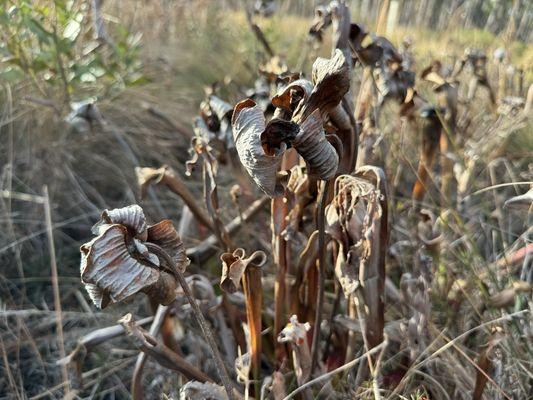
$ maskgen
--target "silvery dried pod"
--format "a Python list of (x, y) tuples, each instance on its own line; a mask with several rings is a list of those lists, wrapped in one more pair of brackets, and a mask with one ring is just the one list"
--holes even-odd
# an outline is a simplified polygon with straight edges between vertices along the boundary
[(232, 119), (233, 136), (240, 161), (254, 181), (267, 195), (274, 197), (283, 194), (283, 187), (277, 176), (277, 171), (282, 159), (283, 154), (287, 148), (286, 141), (292, 141), (298, 132), (298, 126), (292, 122), (280, 120), (272, 120), (267, 124), (262, 110), (252, 99), (246, 99), (236, 105)]
[(277, 92), (277, 93), (272, 99), (272, 104), (276, 107), (291, 112), (295, 110), (301, 100), (306, 101), (313, 90), (313, 84), (306, 79), (299, 79), (290, 83)]
[(209, 130), (208, 126), (205, 121), (202, 117), (195, 117), (193, 120), (193, 129), (195, 136), (200, 137), (203, 141), (207, 143), (211, 143), (217, 139), (215, 133)]
[(309, 174), (324, 180), (330, 179), (334, 177), (338, 167), (339, 157), (334, 147), (327, 141), (323, 128), (323, 121), (319, 109), (316, 109), (300, 126), (300, 131), (292, 143), (297, 152), (302, 156), (309, 166)]

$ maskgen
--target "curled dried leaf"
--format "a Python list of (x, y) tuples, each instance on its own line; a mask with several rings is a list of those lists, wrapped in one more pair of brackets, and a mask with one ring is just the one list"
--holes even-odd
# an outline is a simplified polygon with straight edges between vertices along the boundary
[(183, 243), (178, 233), (170, 220), (163, 220), (156, 224), (149, 226), (147, 230), (148, 234), (147, 240), (160, 246), (163, 250), (169, 254), (174, 262), (181, 272), (184, 272), (190, 261), (187, 257)]
[(333, 178), (337, 170), (339, 162), (339, 157), (334, 147), (327, 141), (323, 128), (323, 121), (319, 109), (317, 109), (301, 124), (300, 131), (292, 143), (295, 148), (308, 164), (310, 168), (309, 172), (311, 176), (315, 176), (321, 179), (326, 180)]
[(515, 305), (515, 299), (518, 293), (530, 293), (533, 289), (533, 285), (532, 285), (525, 281), (518, 281), (514, 282), (512, 286), (501, 291), (495, 294), (489, 298), (489, 303), (492, 307), (499, 308), (503, 308)]
[(277, 171), (282, 159), (282, 155), (287, 147), (286, 142), (281, 142), (278, 148), (271, 147), (266, 150), (262, 143), (262, 137), (267, 128), (265, 118), (261, 109), (253, 100), (247, 99), (237, 104), (235, 108), (232, 120), (233, 135), (237, 151), (241, 162), (256, 184), (269, 196), (274, 197), (283, 194), (283, 187), (277, 177)]
[(239, 288), (241, 279), (248, 265), (252, 263), (257, 266), (262, 266), (266, 261), (266, 254), (262, 251), (256, 251), (246, 258), (244, 249), (239, 248), (231, 253), (223, 253), (220, 257), (222, 264), (222, 273), (220, 285), (223, 290), (228, 293), (235, 293)]
[(272, 99), (272, 104), (276, 107), (290, 112), (294, 111), (300, 102), (307, 100), (313, 89), (313, 84), (306, 79), (299, 79), (290, 83), (277, 92), (277, 93)]
[(421, 73), (421, 78), (429, 82), (433, 83), (437, 85), (442, 85), (446, 83), (446, 79), (441, 76), (441, 69), (442, 65), (437, 59), (429, 66), (424, 69)]
[(379, 242), (380, 226), (376, 222), (381, 220), (383, 211), (383, 195), (380, 180), (384, 178), (382, 173), (376, 172), (376, 178), (373, 183), (367, 176), (375, 174), (371, 170), (382, 171), (374, 167), (363, 167), (358, 170), (358, 176), (342, 175), (337, 178), (335, 184), (335, 195), (331, 203), (326, 210), (326, 231), (338, 242), (340, 247), (335, 272), (346, 296), (351, 295), (362, 283), (366, 276), (362, 273), (368, 265), (372, 263), (372, 259), (379, 258), (380, 254), (373, 250), (374, 240)]
[(315, 8), (315, 16), (311, 27), (309, 31), (310, 35), (315, 38), (319, 41), (322, 41), (324, 31), (332, 22), (331, 10), (328, 6), (320, 5)]
[(215, 113), (219, 120), (221, 121), (225, 119), (231, 120), (233, 109), (232, 105), (225, 101), (214, 95), (210, 95), (208, 99), (211, 110)]
[(133, 236), (141, 240), (146, 240), (147, 228), (145, 216), (141, 207), (137, 205), (131, 205), (126, 207), (103, 211), (99, 222), (95, 224), (91, 230), (93, 234), (98, 234), (100, 227), (107, 224), (119, 224), (125, 226)]
[(336, 49), (331, 59), (317, 58), (313, 65), (312, 72), (314, 87), (309, 97), (308, 101), (301, 103), (295, 111), (295, 117), (292, 119), (297, 122), (305, 120), (314, 110), (320, 109), (323, 114), (326, 114), (340, 103), (344, 96), (350, 90), (350, 69), (342, 50)]
[(512, 197), (505, 201), (504, 206), (506, 208), (512, 208), (528, 210), (533, 206), (533, 186), (529, 191), (522, 195)]
[(167, 166), (163, 166), (160, 168), (140, 167), (136, 167), (135, 170), (138, 185), (139, 185), (141, 193), (141, 198), (145, 198), (148, 189), (152, 183), (158, 184), (163, 178), (167, 170)]
[(156, 255), (149, 252), (145, 244), (147, 241), (158, 245), (168, 252), (180, 270), (184, 270), (189, 261), (185, 254), (185, 250), (178, 234), (169, 220), (163, 221), (153, 226), (147, 227), (145, 218), (141, 208), (136, 205), (119, 209), (107, 210), (102, 214), (102, 218), (95, 226), (94, 232), (98, 235), (92, 240), (80, 247), (81, 257), (80, 270), (81, 278), (91, 299), (97, 307), (104, 308), (109, 304), (120, 302), (139, 292), (144, 292), (152, 299), (162, 304), (168, 304), (175, 299), (177, 283), (173, 275), (172, 266), (166, 266)]

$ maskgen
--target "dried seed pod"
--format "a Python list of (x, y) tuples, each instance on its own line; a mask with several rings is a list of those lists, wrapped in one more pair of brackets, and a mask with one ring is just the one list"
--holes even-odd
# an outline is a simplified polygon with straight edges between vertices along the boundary
[(223, 253), (220, 257), (222, 264), (222, 272), (220, 285), (223, 290), (228, 293), (235, 293), (240, 286), (240, 281), (247, 267), (251, 262), (258, 266), (263, 265), (266, 261), (266, 254), (262, 251), (257, 251), (253, 253), (248, 257), (244, 259), (245, 253), (243, 248), (238, 248), (232, 253)]
[(180, 270), (184, 270), (189, 262), (179, 235), (168, 220), (162, 221), (154, 226), (146, 227), (146, 221), (141, 208), (135, 205), (120, 209), (106, 210), (102, 215), (101, 221), (95, 225), (94, 231), (98, 236), (89, 242), (81, 246), (81, 260), (80, 269), (81, 279), (95, 305), (100, 308), (104, 308), (109, 304), (120, 302), (139, 292), (144, 292), (153, 300), (162, 304), (169, 304), (176, 296), (175, 291), (177, 284), (172, 272), (164, 269), (162, 263), (155, 254), (150, 253), (144, 243), (149, 242), (159, 245), (171, 256)]
[(279, 142), (279, 147), (271, 146), (262, 140), (265, 136), (269, 136), (269, 130), (275, 129), (276, 122), (272, 122), (267, 126), (263, 112), (259, 106), (250, 98), (241, 102), (236, 105), (232, 119), (233, 136), (239, 158), (248, 173), (259, 187), (268, 195), (272, 197), (278, 196), (283, 193), (283, 187), (277, 176), (277, 172), (282, 159), (282, 155), (287, 148), (287, 144), (283, 141)]
[(310, 175), (319, 177), (320, 179), (327, 180), (334, 177), (338, 167), (339, 157), (334, 147), (327, 141), (323, 128), (323, 121), (319, 109), (317, 109), (300, 125), (300, 131), (292, 143), (294, 147), (309, 165), (310, 169)]

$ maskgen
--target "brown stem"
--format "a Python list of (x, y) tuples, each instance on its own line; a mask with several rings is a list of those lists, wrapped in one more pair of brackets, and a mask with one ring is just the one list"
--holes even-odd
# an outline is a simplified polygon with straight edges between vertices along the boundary
[(248, 324), (250, 329), (251, 343), (252, 366), (256, 398), (260, 392), (260, 376), (261, 354), (261, 344), (262, 338), (261, 334), (262, 328), (261, 318), (262, 312), (262, 304), (263, 296), (261, 280), (261, 268), (255, 265), (249, 264), (246, 269), (242, 279), (244, 293), (246, 301), (246, 311)]
[[(135, 345), (144, 353), (151, 356), (161, 365), (169, 369), (177, 371), (184, 375), (188, 379), (197, 380), (201, 382), (212, 382), (211, 378), (181, 357), (163, 344), (157, 341), (156, 338), (136, 325), (131, 314), (127, 314), (120, 321), (129, 334)], [(140, 394), (134, 392), (134, 396)], [(140, 395), (142, 399), (142, 390)]]
[(158, 169), (146, 167), (140, 168), (136, 168), (136, 172), (141, 188), (142, 195), (144, 198), (144, 193), (152, 182), (166, 186), (181, 198), (191, 211), (195, 217), (200, 223), (214, 232), (215, 229), (209, 217), (199, 205), (198, 199), (190, 191), (180, 178), (176, 172), (167, 166), (164, 166)]
[(317, 227), (319, 232), (319, 260), (318, 269), (319, 273), (318, 286), (318, 290), (316, 304), (315, 322), (313, 330), (312, 353), (311, 373), (314, 371), (317, 365), (318, 357), (318, 351), (320, 340), (320, 327), (322, 318), (325, 283), (325, 250), (326, 245), (325, 240), (325, 210), (329, 191), (334, 180), (332, 180), (325, 182), (323, 187), (319, 194), (318, 205)]
[[(286, 258), (286, 242), (281, 234), (286, 225), (285, 218), (287, 214), (287, 204), (282, 200), (286, 197), (279, 197), (272, 200), (271, 210), (272, 220), (272, 246), (275, 262), (277, 265), (277, 272), (275, 280), (274, 293), (275, 302), (274, 309), (275, 313), (274, 320), (274, 339), (280, 333), (284, 326), (285, 314), (286, 280), (287, 267)], [(285, 347), (276, 341), (276, 358), (279, 363), (285, 356)]]
[(177, 267), (171, 257), (160, 247), (152, 243), (146, 243), (147, 249), (165, 261), (172, 269), (174, 274), (181, 286), (187, 299), (190, 304), (196, 319), (202, 331), (204, 337), (211, 349), (220, 379), (221, 379), (230, 400), (234, 400), (233, 387), (227, 371), (217, 345), (212, 331), (208, 324), (191, 292), (190, 288), (184, 276)]
[(266, 52), (271, 58), (275, 56), (275, 54), (267, 40), (264, 34), (259, 26), (254, 22), (253, 21), (251, 13), (249, 10), (246, 10), (247, 20), (250, 27), (253, 33), (264, 48)]

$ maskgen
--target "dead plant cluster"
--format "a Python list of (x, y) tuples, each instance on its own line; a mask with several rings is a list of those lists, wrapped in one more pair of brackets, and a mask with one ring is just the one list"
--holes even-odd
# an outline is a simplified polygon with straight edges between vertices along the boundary
[[(428, 65), (417, 65), (412, 52), (417, 42), (405, 41), (399, 50), (391, 41), (355, 22), (343, 0), (317, 7), (307, 47), (312, 63), (294, 71), (273, 49), (252, 12), (247, 15), (248, 24), (264, 51), (263, 61), (251, 71), (257, 76), (253, 87), (237, 89), (224, 101), (231, 83), (221, 81), (207, 88), (192, 130), (179, 126), (174, 130), (190, 140), (189, 157), (182, 171), (164, 160), (134, 163), (139, 195), (134, 204), (103, 211), (92, 230), (93, 237), (81, 246), (80, 279), (95, 307), (102, 309), (124, 303), (128, 312), (114, 325), (88, 332), (57, 364), (67, 378), (57, 389), (74, 399), (99, 388), (85, 366), (92, 352), (125, 334), (130, 358), (135, 361), (128, 389), (134, 399), (149, 398), (145, 376), (152, 368), (178, 383), (165, 394), (174, 399), (406, 398), (435, 399), (529, 398), (532, 390), (531, 299), (533, 278), (531, 232), (531, 151), (514, 159), (504, 158), (509, 137), (531, 127), (532, 88), (526, 96), (525, 83), (511, 87), (493, 73), (501, 60), (492, 61), (479, 50), (469, 49), (451, 65), (436, 59)], [(180, 222), (150, 220), (144, 206), (162, 209), (175, 207), (158, 199), (167, 190), (181, 199)], [(110, 128), (95, 103), (87, 103), (70, 114), (75, 126)], [(133, 304), (142, 301), (147, 296), (154, 317), (141, 318)], [(331, 56), (312, 56), (330, 36)], [(171, 124), (167, 116), (152, 108), (151, 113)], [(117, 136), (125, 151), (135, 158), (131, 148)], [(5, 362), (10, 349), (2, 345)]]

